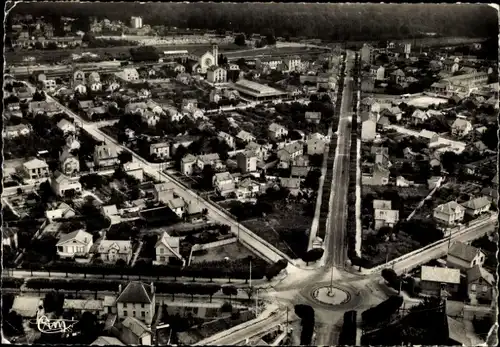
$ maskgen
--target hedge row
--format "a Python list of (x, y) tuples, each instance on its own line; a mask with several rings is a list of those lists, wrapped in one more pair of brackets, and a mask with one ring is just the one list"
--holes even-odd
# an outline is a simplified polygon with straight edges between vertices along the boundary
[[(103, 276), (120, 274), (123, 277), (132, 276), (159, 277), (172, 277), (175, 279), (182, 277), (203, 278), (211, 278), (243, 279), (248, 280), (250, 277), (250, 268), (247, 260), (226, 261), (222, 260), (221, 261), (196, 263), (184, 268), (179, 266), (161, 265), (154, 265), (142, 263), (135, 267), (127, 266), (120, 267), (114, 264), (84, 264), (80, 263), (55, 261), (43, 266), (41, 264), (27, 263), (23, 263), (22, 268), (34, 271), (43, 271), (52, 272), (62, 272), (68, 274), (73, 273), (101, 275)], [(271, 278), (277, 275), (287, 265), (282, 265), (276, 274), (276, 264), (268, 265), (263, 260), (255, 259), (252, 262), (252, 279), (261, 279), (270, 275)]]
[(20, 288), (23, 284), (24, 283), (24, 279), (20, 278), (8, 277), (2, 277), (2, 287), (5, 288), (12, 288), (16, 289)]
[[(76, 280), (72, 279), (68, 280), (62, 279), (28, 279), (26, 285), (29, 289), (52, 289), (72, 291), (105, 291), (118, 292), (121, 284), (123, 289), (129, 283), (120, 281), (109, 281), (105, 282), (93, 280)], [(221, 285), (215, 284), (209, 284), (205, 285), (199, 284), (169, 283), (154, 283), (155, 291), (156, 293), (167, 294), (172, 294), (207, 295), (212, 296), (216, 293), (221, 290)]]
[(362, 313), (362, 321), (365, 326), (376, 326), (381, 324), (389, 320), (394, 313), (400, 308), (403, 303), (403, 297), (397, 295), (393, 295), (378, 305), (370, 308)]

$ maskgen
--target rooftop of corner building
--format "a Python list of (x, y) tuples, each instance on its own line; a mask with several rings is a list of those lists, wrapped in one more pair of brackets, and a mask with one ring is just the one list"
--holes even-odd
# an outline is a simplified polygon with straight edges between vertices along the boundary
[(253, 96), (276, 96), (285, 94), (285, 92), (276, 89), (265, 85), (254, 82), (247, 80), (243, 79), (238, 81), (234, 85), (235, 89)]

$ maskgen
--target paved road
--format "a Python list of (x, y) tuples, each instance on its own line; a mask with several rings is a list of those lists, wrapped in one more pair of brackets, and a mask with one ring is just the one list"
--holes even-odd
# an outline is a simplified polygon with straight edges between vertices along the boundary
[(270, 330), (274, 327), (285, 322), (286, 322), (286, 311), (280, 311), (266, 319), (262, 320), (258, 322), (250, 322), (252, 323), (242, 329), (230, 329), (225, 336), (221, 338), (217, 338), (215, 335), (214, 338), (209, 338), (199, 342), (193, 345), (235, 345), (243, 341), (247, 338), (249, 338)]
[(327, 229), (329, 232), (326, 237), (327, 251), (326, 268), (333, 266), (343, 268), (346, 260), (347, 254), (346, 250), (347, 246), (345, 235), (347, 212), (347, 194), (349, 183), (349, 164), (350, 142), (350, 121), (353, 87), (353, 83), (350, 79), (350, 71), (353, 65), (353, 57), (354, 53), (350, 52), (347, 54), (346, 65), (345, 86), (343, 91), (337, 136), (337, 145), (334, 163), (331, 196), (330, 214)]

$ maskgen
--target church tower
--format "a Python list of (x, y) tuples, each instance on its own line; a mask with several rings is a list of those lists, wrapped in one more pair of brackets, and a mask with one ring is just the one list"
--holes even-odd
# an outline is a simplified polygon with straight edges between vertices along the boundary
[(212, 53), (214, 57), (214, 65), (217, 66), (218, 66), (218, 45), (216, 44), (212, 44)]

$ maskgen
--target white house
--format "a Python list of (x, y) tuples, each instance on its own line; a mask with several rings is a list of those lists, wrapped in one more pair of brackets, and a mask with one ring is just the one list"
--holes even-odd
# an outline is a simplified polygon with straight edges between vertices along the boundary
[(469, 132), (473, 130), (472, 124), (467, 120), (459, 118), (457, 118), (454, 122), (451, 127), (451, 131), (453, 135), (461, 137), (466, 136)]
[(229, 134), (222, 131), (221, 131), (218, 133), (218, 137), (224, 141), (225, 141), (228, 146), (232, 149), (236, 148), (235, 147), (235, 141), (234, 137)]
[(70, 233), (61, 235), (56, 245), (58, 255), (62, 258), (71, 258), (76, 256), (83, 257), (87, 256), (93, 244), (93, 235), (81, 229)]
[(235, 183), (234, 179), (230, 173), (228, 172), (222, 172), (214, 175), (213, 180), (213, 184), (215, 188), (216, 191), (222, 196), (226, 196), (234, 192), (235, 188)]
[(132, 318), (138, 319), (147, 324), (151, 324), (152, 322), (155, 310), (155, 293), (153, 283), (148, 285), (135, 281), (128, 284), (122, 292), (120, 284), (120, 286), (118, 298), (116, 299), (117, 315), (120, 318), (125, 318), (124, 323), (127, 319)]
[(150, 155), (154, 155), (158, 157), (159, 158), (169, 158), (170, 156), (170, 143), (166, 142), (161, 142), (159, 143), (155, 143), (150, 145)]
[(472, 216), (476, 216), (489, 210), (491, 206), (491, 200), (484, 196), (480, 196), (482, 197), (475, 198), (468, 201), (464, 203), (462, 203), (462, 205), (465, 209), (465, 213), (468, 215)]
[(467, 244), (457, 241), (449, 248), (446, 261), (448, 267), (461, 269), (462, 270), (466, 270), (470, 269), (476, 265), (482, 266), (484, 263), (486, 257), (484, 253), (479, 249)]
[(214, 66), (209, 67), (207, 70), (207, 80), (212, 83), (226, 83), (227, 81), (227, 73), (226, 69), (214, 65)]
[(270, 124), (268, 129), (270, 138), (276, 141), (282, 138), (287, 135), (288, 135), (288, 130), (284, 127), (276, 123), (271, 123), (273, 124)]
[(433, 216), (437, 221), (442, 223), (448, 226), (453, 225), (459, 223), (463, 220), (465, 212), (465, 208), (459, 204), (455, 201), (451, 201), (440, 205), (435, 208), (433, 212)]
[(50, 172), (49, 169), (48, 164), (43, 160), (42, 160), (35, 158), (24, 163), (22, 168), (24, 173), (28, 179), (33, 179), (35, 180), (48, 177)]
[(138, 80), (140, 76), (139, 75), (138, 71), (134, 68), (125, 68), (122, 72), (116, 73), (116, 76), (122, 79), (123, 80), (130, 82), (130, 81), (134, 81)]
[(124, 260), (128, 265), (133, 255), (132, 250), (132, 244), (130, 240), (101, 240), (97, 248), (97, 253), (104, 263), (116, 263), (117, 260), (120, 259)]
[(153, 262), (155, 265), (168, 264), (173, 261), (178, 260), (185, 262), (180, 254), (180, 238), (170, 236), (166, 231), (161, 236), (155, 246), (156, 256), (156, 260)]
[(62, 119), (57, 123), (57, 127), (62, 130), (63, 134), (66, 135), (70, 133), (74, 133), (76, 132), (76, 128), (74, 124), (66, 119)]
[(55, 219), (70, 218), (75, 216), (76, 214), (73, 208), (70, 207), (70, 206), (63, 202), (53, 203), (45, 212), (45, 215), (49, 222), (53, 221)]
[(60, 172), (56, 171), (51, 178), (50, 183), (52, 189), (56, 195), (61, 197), (65, 196), (71, 192), (78, 193), (82, 193), (82, 186), (79, 181), (78, 177), (72, 178), (74, 177), (69, 177)]

